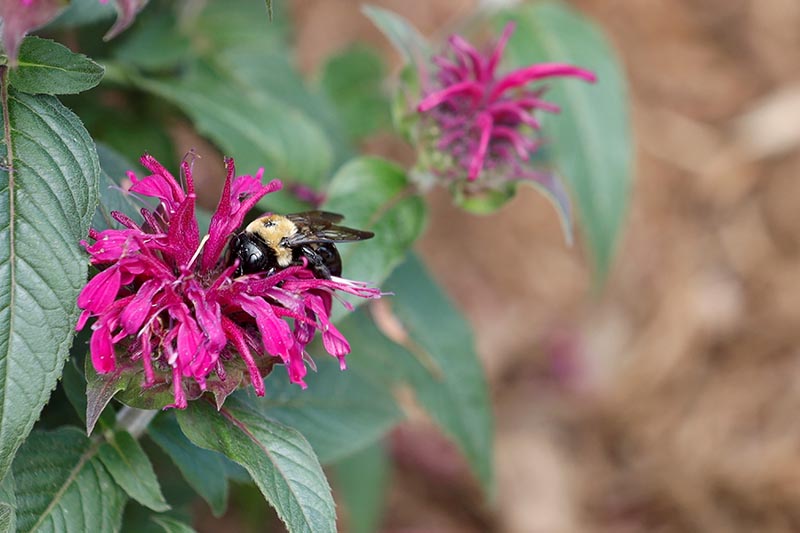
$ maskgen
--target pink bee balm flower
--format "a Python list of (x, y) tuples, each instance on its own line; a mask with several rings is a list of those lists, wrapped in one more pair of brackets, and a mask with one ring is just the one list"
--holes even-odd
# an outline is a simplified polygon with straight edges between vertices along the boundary
[(451, 181), (463, 179), (474, 182), (480, 178), (482, 182), (488, 182), (484, 174), (502, 174), (503, 180), (535, 179), (535, 174), (524, 166), (539, 146), (534, 134), (541, 126), (534, 115), (535, 111), (559, 112), (559, 107), (542, 99), (545, 88), (528, 88), (532, 82), (553, 77), (576, 77), (591, 82), (596, 81), (595, 74), (584, 69), (562, 63), (541, 63), (518, 69), (502, 76), (496, 72), (506, 45), (514, 30), (514, 23), (508, 23), (493, 51), (487, 55), (479, 52), (461, 36), (455, 35), (448, 40), (452, 57), (436, 56), (432, 60), (438, 71), (435, 79), (417, 106), (417, 111), (436, 126), (437, 134), (434, 147), (437, 152), (449, 156), (449, 163), (436, 169), (437, 174)]
[(82, 330), (90, 317), (97, 317), (91, 327), (90, 353), (93, 366), (100, 375), (124, 368), (139, 368), (143, 373), (143, 388), (171, 383), (175, 403), (166, 407), (186, 408), (188, 396), (195, 397), (212, 386), (231, 392), (236, 386), (228, 375), (232, 368), (244, 368), (257, 394), (264, 395), (263, 375), (276, 362), (285, 364), (291, 381), (305, 387), (306, 363), (314, 365), (304, 349), (319, 330), (324, 348), (344, 365), (350, 345), (330, 320), (332, 297), (337, 290), (366, 298), (380, 298), (380, 291), (359, 282), (339, 278), (317, 279), (306, 266), (292, 266), (270, 275), (264, 273), (233, 277), (238, 265), (229, 261), (228, 242), (241, 226), (246, 215), (264, 195), (282, 188), (279, 180), (262, 185), (263, 168), (257, 174), (234, 177), (234, 160), (226, 159), (227, 176), (218, 206), (212, 217), (208, 234), (201, 239), (195, 214), (195, 197), (191, 166), (185, 160), (180, 167), (185, 188), (155, 159), (145, 154), (140, 163), (152, 173), (140, 180), (130, 171), (131, 192), (160, 200), (157, 209), (141, 209), (143, 221), (140, 225), (118, 211), (111, 214), (124, 228), (89, 232), (93, 243), (82, 242), (93, 264), (101, 271), (90, 280), (78, 297), (78, 306), (83, 310), (76, 328)]

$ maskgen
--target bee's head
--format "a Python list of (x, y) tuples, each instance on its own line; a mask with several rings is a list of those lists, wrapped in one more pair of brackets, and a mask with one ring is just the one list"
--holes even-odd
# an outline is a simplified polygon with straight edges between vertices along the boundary
[(293, 235), (297, 232), (297, 227), (292, 221), (285, 217), (280, 215), (271, 214), (259, 218), (250, 223), (246, 228), (245, 232), (254, 234), (258, 236), (271, 247), (277, 251), (286, 246), (284, 239)]

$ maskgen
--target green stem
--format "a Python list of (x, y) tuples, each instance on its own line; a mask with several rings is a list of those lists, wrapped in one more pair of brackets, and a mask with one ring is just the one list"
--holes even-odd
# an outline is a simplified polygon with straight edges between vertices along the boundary
[(140, 438), (146, 430), (149, 424), (159, 411), (155, 410), (145, 410), (124, 406), (117, 414), (116, 419), (118, 428), (126, 430), (129, 433), (136, 439)]

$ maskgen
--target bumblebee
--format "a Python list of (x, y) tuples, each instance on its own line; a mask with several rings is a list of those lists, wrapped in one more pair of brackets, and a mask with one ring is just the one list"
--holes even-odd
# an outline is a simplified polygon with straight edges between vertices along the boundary
[(307, 261), (309, 267), (318, 278), (330, 279), (331, 276), (340, 276), (342, 272), (341, 258), (335, 244), (369, 239), (375, 235), (371, 232), (358, 230), (337, 225), (343, 220), (343, 215), (322, 211), (310, 211), (285, 215), (269, 214), (258, 218), (249, 224), (231, 240), (230, 249), (232, 258), (238, 258), (240, 264), (235, 275), (263, 272), (270, 274), (292, 265), (302, 265), (304, 257)]

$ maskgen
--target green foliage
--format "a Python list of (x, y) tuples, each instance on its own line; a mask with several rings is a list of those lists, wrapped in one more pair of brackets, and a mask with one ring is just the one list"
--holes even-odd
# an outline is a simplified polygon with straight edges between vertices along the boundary
[(165, 511), (170, 508), (163, 496), (151, 462), (138, 442), (125, 430), (106, 434), (106, 441), (99, 447), (98, 456), (119, 486), (132, 498), (141, 504), (157, 512)]
[(220, 452), (245, 467), (264, 496), (274, 508), (291, 533), (307, 532), (312, 533), (336, 532), (334, 504), (327, 481), (312, 448), (299, 432), (269, 419), (242, 399), (234, 397), (218, 412), (211, 404), (202, 401), (193, 403), (185, 410), (178, 413), (178, 420), (184, 433), (198, 446)]
[(334, 486), (336, 494), (340, 496), (345, 509), (345, 521), (348, 526), (347, 530), (351, 533), (371, 533), (379, 530), (380, 519), (386, 491), (389, 483), (390, 469), (389, 458), (385, 449), (381, 444), (377, 443), (368, 448), (339, 462), (334, 465), (333, 472)]
[(372, 5), (363, 5), (362, 11), (381, 31), (389, 40), (406, 62), (418, 68), (422, 65), (427, 65), (432, 54), (428, 42), (408, 20), (388, 10)]
[(489, 493), (493, 491), (492, 456), (492, 442), (493, 428), (491, 407), (484, 372), (475, 350), (470, 326), (417, 259), (413, 257), (397, 269), (385, 286), (395, 294), (391, 301), (392, 310), (404, 327), (410, 338), (407, 347), (421, 365), (410, 368), (408, 379), (416, 392), (419, 401), (464, 452), (471, 467)]
[(475, 474), (489, 493), (493, 492), (492, 455), (492, 411), (483, 369), (476, 354), (469, 325), (416, 258), (412, 256), (397, 269), (384, 286), (395, 294), (387, 301), (409, 338), (400, 346), (384, 336), (364, 312), (355, 313), (342, 322), (340, 329), (351, 342), (353, 351), (348, 360), (352, 367), (384, 382), (384, 387), (410, 386), (422, 406), (462, 450)]
[(390, 121), (388, 100), (382, 89), (383, 79), (385, 75), (383, 63), (377, 53), (370, 49), (362, 46), (355, 46), (330, 58), (324, 67), (321, 82), (323, 89), (337, 109), (349, 134), (353, 139), (358, 140), (388, 126)]
[(257, 402), (260, 408), (265, 415), (300, 431), (309, 441), (323, 464), (333, 462), (366, 447), (376, 441), (401, 420), (402, 415), (395, 403), (390, 390), (352, 367), (343, 373), (330, 355), (317, 361), (318, 370), (305, 377), (309, 388), (305, 390), (289, 382), (284, 372), (279, 369), (271, 374), (265, 382), (265, 386), (269, 393)]
[(161, 527), (165, 533), (194, 533), (195, 531), (192, 527), (178, 520), (165, 516), (158, 517), (153, 517), (153, 521)]
[(214, 516), (220, 516), (225, 512), (228, 496), (228, 476), (221, 455), (194, 445), (182, 432), (175, 417), (172, 413), (164, 413), (156, 418), (148, 428), (148, 435), (172, 460), (178, 468), (186, 481), (209, 505)]
[(56, 383), (71, 343), (77, 316), (76, 297), (86, 278), (87, 265), (78, 241), (85, 237), (97, 202), (98, 159), (93, 144), (78, 118), (51, 96), (22, 94), (10, 89), (7, 98), (7, 112), (2, 118), (10, 134), (11, 147), (3, 145), (3, 154), (13, 170), (0, 169), (0, 308), (5, 310), (0, 316), (0, 376), (5, 384), (0, 390), (0, 475), (4, 475), (16, 450), (28, 434)]
[(608, 272), (629, 199), (632, 176), (632, 147), (624, 76), (611, 47), (600, 31), (574, 11), (560, 4), (547, 2), (523, 6), (500, 17), (497, 27), (508, 20), (515, 20), (518, 26), (508, 45), (508, 54), (514, 65), (519, 66), (539, 62), (556, 61), (574, 64), (593, 71), (599, 80), (595, 85), (589, 85), (568, 80), (553, 82), (547, 98), (562, 107), (561, 114), (542, 117), (544, 134), (552, 146), (554, 166), (565, 178), (573, 193), (582, 228), (594, 259), (596, 279), (601, 282)]
[(33, 94), (46, 94), (53, 95), (78, 93), (95, 87), (101, 80), (104, 72), (104, 68), (82, 54), (74, 53), (64, 46), (53, 41), (31, 36), (24, 39), (20, 47), (17, 67), (9, 72), (9, 84), (18, 91)]
[(100, 443), (90, 441), (83, 433), (75, 428), (64, 427), (55, 431), (37, 431), (32, 434), (14, 461), (13, 469), (16, 486), (17, 510), (17, 527), (19, 532), (46, 531), (70, 533), (82, 533), (90, 531), (114, 531), (119, 529), (126, 497), (123, 491), (119, 489), (97, 456)]
[[(401, 261), (410, 247), (420, 234), (424, 226), (426, 213), (424, 203), (411, 186), (403, 169), (388, 161), (373, 157), (362, 157), (352, 161), (340, 169), (333, 178), (328, 189), (328, 197), (323, 209), (346, 215), (345, 224), (359, 229), (373, 231), (376, 235), (372, 239), (354, 244), (344, 244), (339, 247), (346, 277), (379, 285)], [(356, 306), (363, 302), (359, 298), (344, 298)], [(342, 316), (340, 307), (333, 316)]]

